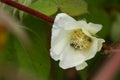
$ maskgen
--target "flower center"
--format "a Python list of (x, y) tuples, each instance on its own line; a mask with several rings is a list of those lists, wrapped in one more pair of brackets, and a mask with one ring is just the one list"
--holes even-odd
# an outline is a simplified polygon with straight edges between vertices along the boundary
[(78, 30), (74, 30), (72, 33), (70, 41), (70, 46), (76, 49), (82, 50), (83, 49), (89, 48), (91, 44), (92, 40), (90, 37), (83, 33), (81, 29), (76, 29)]

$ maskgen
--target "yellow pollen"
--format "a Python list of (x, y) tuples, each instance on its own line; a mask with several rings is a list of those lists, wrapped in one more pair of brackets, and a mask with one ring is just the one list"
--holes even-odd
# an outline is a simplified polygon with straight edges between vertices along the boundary
[(92, 42), (92, 39), (90, 37), (83, 33), (81, 29), (77, 29), (73, 31), (71, 35), (70, 42), (70, 46), (76, 49), (82, 50), (83, 49), (89, 48)]

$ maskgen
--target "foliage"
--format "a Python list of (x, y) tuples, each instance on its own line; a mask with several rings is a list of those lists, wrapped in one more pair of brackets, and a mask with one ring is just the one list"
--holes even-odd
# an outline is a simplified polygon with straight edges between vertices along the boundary
[(70, 14), (71, 16), (75, 16), (86, 13), (87, 11), (87, 5), (85, 1), (83, 0), (50, 0), (52, 1), (48, 0), (43, 1), (45, 0), (37, 0), (37, 1), (30, 5), (30, 7), (36, 10), (38, 10), (38, 11), (43, 13), (44, 14), (49, 15), (49, 16), (54, 14), (58, 11), (59, 13), (59, 10), (62, 12)]

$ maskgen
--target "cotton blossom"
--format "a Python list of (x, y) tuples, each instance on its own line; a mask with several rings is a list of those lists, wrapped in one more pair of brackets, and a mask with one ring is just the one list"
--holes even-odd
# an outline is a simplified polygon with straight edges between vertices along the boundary
[(102, 43), (106, 41), (105, 40), (100, 38), (95, 37), (96, 33), (100, 31), (102, 29), (102, 25), (98, 24), (90, 23), (92, 22), (88, 23), (87, 22), (83, 20), (77, 21), (68, 15), (64, 13), (61, 13), (56, 16), (52, 29), (51, 43), (51, 47), (50, 52), (52, 58), (57, 61), (58, 60), (60, 61), (59, 64), (60, 67), (64, 69), (66, 69), (74, 67), (78, 70), (84, 69), (87, 65), (86, 61), (94, 57), (98, 51), (100, 51), (102, 47)]

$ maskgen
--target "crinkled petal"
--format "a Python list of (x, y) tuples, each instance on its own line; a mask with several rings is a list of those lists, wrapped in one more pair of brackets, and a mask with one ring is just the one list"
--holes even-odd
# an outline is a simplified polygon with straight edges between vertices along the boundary
[(50, 50), (52, 58), (56, 60), (59, 60), (62, 53), (62, 52), (66, 46), (67, 44), (67, 40), (65, 39), (63, 39), (57, 43), (55, 44), (57, 45), (52, 46)]
[(102, 46), (102, 43), (105, 41), (103, 39), (99, 39), (94, 37), (92, 39), (93, 42), (91, 47), (87, 50), (85, 50), (85, 54), (82, 55), (86, 56), (86, 60), (88, 60), (92, 58), (96, 55), (97, 51), (101, 51), (100, 50)]
[(60, 28), (52, 28), (52, 32), (51, 37), (52, 40), (56, 39), (61, 33), (62, 29)]
[(52, 58), (53, 59), (57, 61), (58, 59), (59, 61), (59, 56), (61, 56), (56, 54), (50, 49), (50, 54)]
[(102, 25), (98, 24), (90, 23), (88, 23), (88, 26), (86, 28), (88, 31), (89, 32), (94, 35), (95, 34), (101, 30), (102, 29)]
[(54, 59), (56, 61), (60, 59), (62, 54), (58, 54), (54, 53), (51, 49), (50, 51), (50, 54), (53, 60)]
[(59, 63), (60, 67), (63, 67), (61, 68), (65, 69), (77, 66), (77, 65), (81, 64), (85, 61), (85, 57), (83, 55), (84, 53), (80, 51), (78, 51), (73, 48), (68, 44), (65, 48), (63, 52), (61, 53), (63, 54), (61, 59), (60, 60), (60, 65)]
[(89, 65), (85, 62), (81, 63), (83, 64), (78, 65), (75, 67), (77, 71), (78, 70), (82, 70), (83, 69), (87, 66)]
[(88, 60), (94, 57), (96, 54), (98, 50), (98, 49), (97, 45), (98, 47), (97, 38), (93, 38), (92, 41), (91, 47), (88, 49), (84, 50), (85, 53), (83, 54), (86, 58), (86, 60)]
[(60, 28), (56, 29), (52, 28), (51, 43), (54, 42), (55, 42), (64, 38), (65, 37), (67, 37), (67, 39), (70, 32), (69, 30), (65, 30)]
[(77, 21), (79, 26), (84, 28), (88, 26), (87, 22), (84, 20), (79, 20), (81, 21)]
[(65, 33), (63, 32), (65, 31), (61, 32), (58, 36), (52, 37), (51, 42), (51, 50), (50, 48), (51, 55), (53, 59), (58, 60), (60, 57), (62, 53), (61, 53), (64, 49), (66, 46), (68, 42), (68, 40), (67, 33)]
[(82, 20), (80, 20), (79, 22), (78, 20), (78, 25), (79, 25), (83, 32), (84, 33), (88, 36), (90, 37), (91, 35), (86, 28), (87, 26), (88, 28), (88, 25), (86, 21)]
[(92, 37), (92, 36), (83, 26), (82, 29), (83, 33), (90, 37)]
[(54, 22), (53, 27), (54, 29), (58, 28), (62, 28), (66, 30), (70, 30), (74, 29), (79, 28), (78, 22), (73, 18), (68, 15), (64, 13), (61, 13), (57, 15)]
[(100, 51), (102, 47), (102, 44), (106, 41), (103, 39), (98, 39), (98, 51)]

